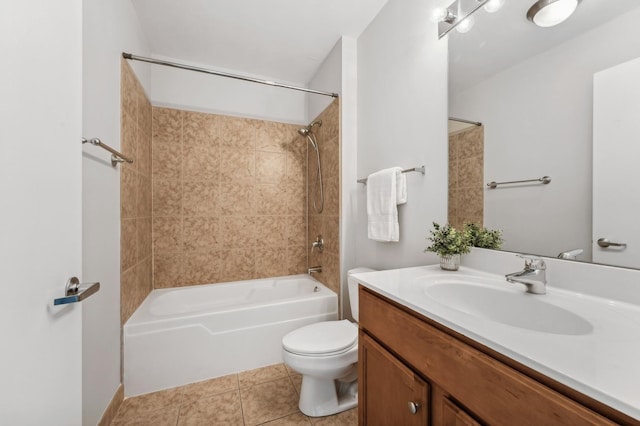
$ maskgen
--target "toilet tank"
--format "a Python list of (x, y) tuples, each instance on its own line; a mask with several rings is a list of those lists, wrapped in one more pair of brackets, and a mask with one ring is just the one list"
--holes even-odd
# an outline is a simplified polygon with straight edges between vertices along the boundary
[(348, 289), (351, 311), (353, 317), (356, 322), (359, 321), (358, 293), (358, 281), (352, 276), (355, 274), (367, 272), (372, 272), (376, 270), (370, 268), (360, 267), (348, 271)]

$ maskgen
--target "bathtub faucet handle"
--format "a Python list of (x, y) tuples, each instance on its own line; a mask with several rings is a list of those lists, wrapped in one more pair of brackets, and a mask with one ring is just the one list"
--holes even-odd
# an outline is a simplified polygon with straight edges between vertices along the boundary
[(317, 248), (319, 253), (322, 253), (324, 248), (324, 243), (322, 235), (317, 235), (316, 239), (312, 244), (311, 250), (312, 254), (315, 248), (316, 249)]

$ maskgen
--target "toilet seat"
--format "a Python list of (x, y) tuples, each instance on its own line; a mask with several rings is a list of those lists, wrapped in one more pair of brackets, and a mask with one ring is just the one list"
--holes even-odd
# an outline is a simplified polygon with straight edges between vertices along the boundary
[(284, 337), (282, 341), (284, 349), (289, 352), (300, 355), (313, 356), (328, 356), (338, 354), (347, 351), (357, 344), (358, 330), (356, 326), (346, 319), (341, 321), (328, 321), (315, 323), (298, 329), (291, 332)]

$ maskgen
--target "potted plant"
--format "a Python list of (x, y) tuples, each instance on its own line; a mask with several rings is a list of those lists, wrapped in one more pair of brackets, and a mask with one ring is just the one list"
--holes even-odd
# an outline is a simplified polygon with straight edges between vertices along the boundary
[(427, 238), (432, 243), (424, 250), (433, 252), (439, 255), (440, 259), (440, 267), (444, 270), (450, 270), (454, 271), (459, 269), (461, 254), (469, 253), (470, 249), (470, 235), (464, 230), (460, 231), (448, 224), (442, 226), (433, 221), (433, 228)]
[(500, 250), (503, 242), (502, 231), (500, 230), (492, 230), (487, 228), (481, 227), (474, 223), (464, 223), (464, 232), (469, 235), (471, 246), (481, 248)]

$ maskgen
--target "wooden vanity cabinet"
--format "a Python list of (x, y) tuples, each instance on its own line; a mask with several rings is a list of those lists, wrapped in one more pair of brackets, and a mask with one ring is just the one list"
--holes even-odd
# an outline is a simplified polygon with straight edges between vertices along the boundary
[[(527, 368), (496, 354), (490, 350), (416, 313), (361, 286), (359, 297), (359, 421), (360, 425), (431, 425), (435, 426), (516, 425), (591, 425), (640, 424), (633, 419), (602, 404), (548, 379), (544, 384), (541, 375), (534, 377)], [(410, 403), (418, 404), (414, 411)]]

